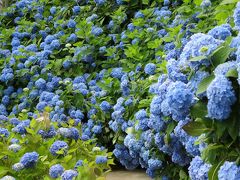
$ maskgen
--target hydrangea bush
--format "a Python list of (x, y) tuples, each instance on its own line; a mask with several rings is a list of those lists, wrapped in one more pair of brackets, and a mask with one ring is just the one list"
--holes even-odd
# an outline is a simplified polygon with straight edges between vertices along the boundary
[(233, 0), (192, 0), (175, 1), (163, 0), (140, 0), (136, 1), (122, 0), (52, 1), (40, 0), (18, 0), (0, 14), (0, 145), (2, 150), (0, 154), (0, 177), (12, 179), (50, 179), (59, 178), (64, 180), (77, 179), (103, 179), (113, 163), (113, 157), (116, 164), (130, 170), (142, 167), (151, 178), (174, 179), (239, 179), (239, 99), (240, 49), (239, 45), (240, 4)]

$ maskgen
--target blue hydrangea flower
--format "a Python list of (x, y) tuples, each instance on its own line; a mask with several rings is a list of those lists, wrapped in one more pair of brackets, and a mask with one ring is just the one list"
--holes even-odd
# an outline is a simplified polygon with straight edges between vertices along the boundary
[[(209, 73), (204, 71), (196, 71), (194, 75), (192, 76), (187, 85), (192, 91), (193, 92), (195, 93), (197, 91), (198, 87), (198, 86), (202, 80), (208, 76), (209, 76)], [(200, 95), (199, 95), (200, 97), (202, 96)]]
[(214, 72), (215, 76), (222, 75), (224, 75), (225, 76), (229, 70), (231, 70), (236, 69), (237, 65), (236, 61), (229, 61), (218, 65), (215, 69)]
[(22, 147), (18, 144), (12, 144), (7, 148), (10, 150), (14, 152), (18, 152), (21, 148)]
[(51, 166), (49, 170), (49, 175), (53, 178), (57, 178), (61, 176), (64, 170), (63, 166), (59, 164), (58, 164)]
[(93, 133), (96, 134), (100, 134), (102, 131), (102, 127), (99, 125), (95, 125), (92, 129)]
[(4, 128), (0, 128), (0, 137), (3, 137), (8, 138), (10, 134), (8, 130)]
[(24, 167), (28, 168), (31, 167), (32, 167), (37, 163), (39, 155), (37, 152), (28, 152), (30, 153), (25, 153), (20, 160), (20, 163), (22, 163)]
[(5, 176), (0, 179), (1, 180), (17, 180), (13, 177), (8, 175)]
[(81, 10), (80, 7), (81, 6), (74, 6), (72, 9), (72, 10), (75, 15), (79, 14), (80, 10)]
[(188, 114), (193, 100), (193, 94), (189, 88), (188, 89), (187, 85), (179, 81), (177, 81), (169, 85), (168, 91), (166, 95), (166, 101), (169, 112), (171, 113), (174, 120), (178, 121), (185, 118)]
[(73, 178), (78, 176), (78, 172), (74, 170), (65, 170), (61, 176), (62, 180), (72, 180)]
[(112, 77), (116, 78), (121, 79), (121, 78), (124, 74), (124, 72), (123, 72), (121, 67), (119, 68), (113, 68), (111, 74)]
[(224, 25), (214, 27), (214, 28), (209, 31), (208, 34), (212, 36), (216, 39), (224, 40), (228, 37), (231, 36), (231, 26), (227, 24), (222, 24)]
[(103, 33), (103, 29), (99, 27), (95, 26), (93, 26), (91, 32), (93, 35), (98, 36), (102, 34)]
[(231, 81), (229, 81), (226, 77), (222, 75), (219, 75), (215, 77), (215, 78), (210, 84), (207, 89), (208, 105), (207, 104), (208, 112), (208, 117), (219, 120), (223, 120), (228, 118), (231, 112), (231, 106), (235, 103), (236, 99), (235, 93), (233, 89)]
[(220, 168), (218, 172), (218, 179), (221, 180), (235, 180), (240, 179), (240, 167), (235, 164), (237, 163), (233, 162), (225, 161), (223, 165)]
[(152, 63), (148, 63), (145, 67), (144, 69), (145, 73), (151, 75), (155, 74), (156, 66), (156, 65)]
[(46, 85), (46, 81), (43, 79), (42, 78), (38, 79), (35, 83), (35, 86), (39, 89), (44, 89)]
[(54, 6), (50, 8), (50, 12), (53, 16), (55, 14), (57, 9), (56, 8), (55, 6)]
[(94, 0), (94, 2), (98, 5), (104, 5), (106, 2), (106, 0)]
[(83, 161), (82, 160), (78, 160), (74, 167), (74, 169), (76, 169), (81, 166), (83, 166)]
[(72, 19), (70, 19), (67, 24), (68, 28), (75, 28), (76, 26), (76, 22)]
[(12, 167), (13, 170), (19, 172), (17, 171), (22, 171), (20, 170), (24, 169), (24, 165), (21, 163), (15, 163)]
[(154, 170), (158, 169), (162, 167), (162, 161), (161, 161), (157, 159), (149, 159), (148, 161), (148, 165), (149, 169)]
[(100, 106), (101, 110), (106, 112), (110, 110), (111, 108), (111, 106), (109, 102), (105, 101), (101, 102)]
[(208, 178), (208, 172), (211, 166), (210, 164), (204, 163), (204, 161), (198, 156), (197, 156), (193, 158), (191, 162), (189, 167), (188, 168), (189, 175), (191, 179), (192, 180), (197, 180), (202, 179), (207, 180)]
[(137, 18), (144, 18), (144, 14), (142, 12), (138, 11), (137, 14), (136, 12), (134, 17)]
[(240, 2), (238, 2), (236, 6), (236, 10), (235, 8), (233, 16), (236, 29), (240, 30)]
[(174, 81), (181, 81), (186, 83), (187, 81), (187, 76), (181, 72), (179, 64), (178, 64), (179, 62), (174, 59), (171, 59), (168, 61), (167, 68), (169, 80), (170, 79)]
[(208, 57), (211, 53), (219, 47), (223, 41), (216, 39), (210, 35), (202, 34), (203, 33), (198, 33), (191, 36), (190, 40), (184, 47), (180, 56), (180, 66), (184, 68), (189, 67), (194, 70), (198, 70), (202, 65), (207, 66), (211, 65), (208, 59), (204, 59), (199, 61), (188, 61), (192, 58), (200, 56), (204, 56)]
[(203, 8), (209, 8), (207, 7), (211, 6), (211, 4), (212, 4), (210, 0), (203, 0), (200, 6)]
[(50, 150), (51, 154), (55, 156), (59, 155), (56, 153), (61, 150), (63, 150), (63, 153), (66, 154), (68, 149), (68, 144), (66, 142), (57, 140), (58, 141), (56, 141), (51, 145)]
[(96, 164), (103, 164), (107, 162), (108, 158), (105, 156), (97, 156), (96, 159)]

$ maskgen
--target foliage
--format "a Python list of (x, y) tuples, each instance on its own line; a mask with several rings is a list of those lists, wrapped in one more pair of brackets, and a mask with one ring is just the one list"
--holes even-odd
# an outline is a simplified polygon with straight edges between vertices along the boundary
[[(33, 179), (45, 176), (47, 180), (49, 168), (55, 164), (60, 164), (66, 169), (73, 169), (78, 159), (83, 160), (83, 165), (73, 171), (61, 172), (63, 178), (78, 173), (78, 178), (94, 179), (101, 178), (113, 163), (111, 156), (113, 152), (117, 162), (129, 169), (133, 169), (141, 166), (151, 178), (158, 177), (174, 179), (221, 179), (230, 162), (231, 171), (238, 177), (239, 149), (239, 95), (239, 52), (240, 6), (235, 0), (185, 0), (181, 1), (145, 0), (132, 1), (126, 0), (107, 1), (103, 0), (73, 1), (19, 0), (4, 11), (0, 17), (0, 99), (0, 116), (3, 140), (1, 156), (2, 177), (6, 174), (16, 177)], [(22, 155), (28, 152), (37, 152), (39, 156), (36, 166), (16, 172), (12, 169), (12, 165), (21, 161)], [(12, 138), (17, 138), (22, 148), (16, 154), (8, 150)], [(66, 141), (69, 148), (56, 152), (52, 146), (55, 141), (64, 141), (56, 143), (56, 147), (66, 147)], [(35, 120), (48, 111), (47, 121)], [(49, 127), (55, 128), (56, 134), (48, 138)], [(105, 161), (107, 156), (109, 160), (104, 164), (99, 163)], [(36, 144), (40, 144), (40, 148), (36, 149)], [(55, 167), (60, 172), (62, 167)]]

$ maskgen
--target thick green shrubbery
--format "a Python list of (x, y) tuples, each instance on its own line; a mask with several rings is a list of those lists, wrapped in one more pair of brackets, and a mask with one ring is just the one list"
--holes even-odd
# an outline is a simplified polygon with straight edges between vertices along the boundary
[(0, 132), (1, 136), (0, 175), (4, 178), (8, 175), (18, 179), (48, 179), (52, 178), (73, 179), (103, 179), (113, 163), (113, 154), (116, 163), (128, 169), (143, 168), (150, 177), (166, 179), (239, 179), (239, 107), (239, 47), (240, 7), (236, 0), (181, 0), (176, 1), (162, 0), (113, 0), (109, 1), (103, 0), (70, 1), (20, 0), (4, 10), (0, 16)]

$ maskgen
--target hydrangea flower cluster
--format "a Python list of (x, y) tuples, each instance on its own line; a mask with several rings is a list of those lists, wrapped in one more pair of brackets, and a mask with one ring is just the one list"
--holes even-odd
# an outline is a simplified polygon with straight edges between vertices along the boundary
[(240, 178), (240, 167), (238, 166), (233, 162), (226, 161), (220, 168), (218, 172), (218, 179), (220, 180), (229, 179), (233, 180), (238, 179)]
[(188, 169), (189, 171), (189, 175), (192, 180), (204, 179), (208, 179), (208, 172), (211, 166), (210, 164), (204, 163), (204, 161), (200, 158), (202, 157), (197, 156), (193, 158)]
[(22, 157), (20, 161), (21, 164), (23, 164), (23, 166), (27, 168), (32, 167), (37, 163), (39, 156), (40, 155), (36, 152), (28, 152), (30, 153), (25, 153)]
[(212, 81), (207, 90), (208, 104), (208, 116), (213, 119), (220, 120), (220, 121), (226, 119), (230, 116), (231, 110), (231, 106), (235, 103), (236, 99), (235, 93), (233, 89), (231, 81), (226, 78), (226, 77), (222, 75), (219, 75)]
[[(82, 175), (78, 170), (84, 170), (87, 166), (87, 161), (78, 157), (72, 157), (69, 167), (64, 164), (77, 148), (82, 145), (88, 147), (97, 142), (97, 145), (88, 153), (97, 152), (91, 160), (95, 167), (104, 168), (108, 165), (109, 157), (106, 149), (114, 148), (113, 153), (119, 162), (128, 169), (134, 169), (141, 166), (152, 179), (161, 175), (167, 175), (169, 167), (175, 172), (188, 167), (190, 179), (207, 179), (207, 174), (212, 165), (204, 163), (200, 156), (202, 150), (207, 144), (198, 142), (198, 137), (189, 136), (183, 128), (189, 123), (195, 120), (191, 110), (199, 101), (207, 105), (208, 114), (206, 118), (221, 121), (229, 118), (234, 104), (237, 100), (235, 83), (232, 78), (226, 77), (229, 71), (240, 73), (239, 64), (240, 60), (239, 35), (234, 37), (240, 28), (240, 3), (237, 3), (233, 16), (235, 28), (231, 28), (231, 23), (219, 25), (218, 18), (213, 19), (209, 17), (214, 24), (199, 32), (206, 20), (202, 15), (217, 4), (208, 0), (204, 0), (198, 7), (183, 13), (181, 7), (187, 8), (185, 1), (172, 1), (154, 2), (151, 7), (143, 3), (137, 4), (127, 3), (121, 0), (117, 0), (110, 3), (105, 0), (84, 1), (60, 2), (45, 3), (34, 0), (19, 0), (5, 12), (0, 13), (0, 58), (4, 60), (0, 62), (0, 141), (4, 141), (10, 153), (22, 153), (20, 161), (11, 165), (16, 177), (21, 176), (18, 172), (24, 169), (29, 170), (37, 164), (45, 161), (45, 155), (41, 154), (42, 149), (47, 150), (48, 156), (54, 159), (63, 159), (62, 164), (53, 160), (47, 172), (51, 178), (73, 179)], [(225, 43), (233, 37), (230, 47), (233, 48), (228, 59), (215, 67), (212, 63), (212, 53)], [(219, 179), (238, 179), (239, 169), (235, 163), (225, 162), (218, 172)], [(22, 156), (32, 139), (26, 139), (36, 131), (36, 141), (41, 140), (42, 144), (49, 147), (41, 147), (38, 152), (27, 152)], [(215, 74), (215, 78), (210, 84), (205, 92), (196, 95), (200, 83), (211, 74)], [(49, 117), (43, 117), (45, 112), (49, 112)], [(173, 179), (178, 179), (179, 175), (174, 174)], [(37, 123), (41, 128), (32, 128)], [(111, 143), (112, 147), (103, 147)], [(222, 22), (230, 22), (222, 18)]]

